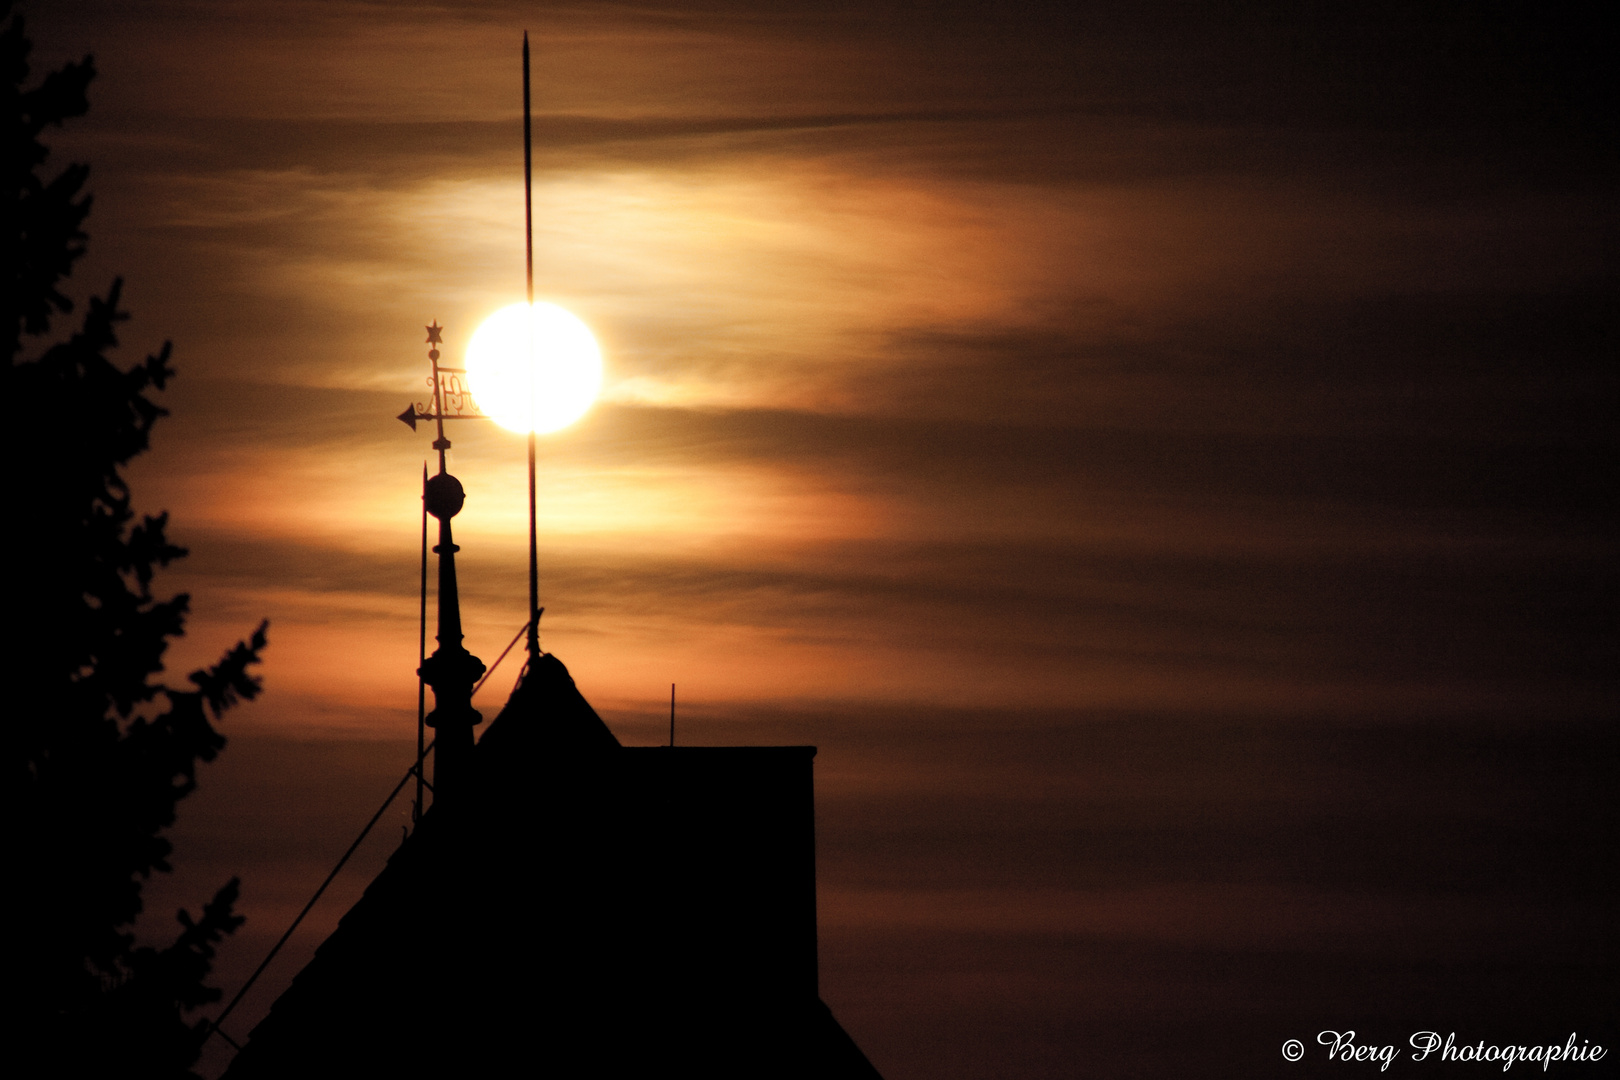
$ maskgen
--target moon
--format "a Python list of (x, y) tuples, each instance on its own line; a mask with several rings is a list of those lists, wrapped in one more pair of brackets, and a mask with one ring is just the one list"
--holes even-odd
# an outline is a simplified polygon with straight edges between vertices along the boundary
[(531, 307), (520, 302), (498, 310), (481, 324), (467, 345), (466, 362), (469, 388), (481, 410), (507, 429), (518, 432), (552, 433), (569, 425), (585, 414), (601, 389), (603, 370), (600, 350), (589, 328), (577, 317), (555, 304), (540, 302)]

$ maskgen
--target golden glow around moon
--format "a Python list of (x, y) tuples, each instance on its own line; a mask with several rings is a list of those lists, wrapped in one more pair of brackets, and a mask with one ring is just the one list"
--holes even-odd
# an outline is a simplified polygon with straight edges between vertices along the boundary
[(576, 316), (551, 303), (539, 302), (531, 309), (521, 302), (499, 310), (483, 322), (468, 344), (466, 364), (470, 389), (481, 410), (502, 426), (517, 432), (551, 433), (571, 424), (586, 412), (601, 389), (603, 371), (600, 350), (589, 329)]

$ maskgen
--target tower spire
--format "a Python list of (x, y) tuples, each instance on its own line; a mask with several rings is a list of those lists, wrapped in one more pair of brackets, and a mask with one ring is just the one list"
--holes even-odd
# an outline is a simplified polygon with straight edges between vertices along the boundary
[(456, 799), (466, 780), (474, 745), (473, 728), (482, 721), (482, 715), (471, 707), (472, 690), (486, 667), (463, 646), (455, 561), (458, 546), (453, 543), (451, 519), (462, 507), (466, 498), (461, 483), (452, 475), (444, 471), (428, 479), (425, 498), (428, 512), (439, 521), (439, 544), (432, 549), (438, 556), (438, 585), (437, 650), (422, 664), (421, 677), (434, 690), (435, 706), (424, 722), (436, 729), (434, 779), (435, 802)]
[(436, 323), (428, 327), (429, 357), (433, 364), (434, 409), (438, 434), (433, 446), (439, 453), (439, 473), (424, 481), (424, 507), (439, 523), (439, 543), (432, 550), (438, 557), (437, 649), (422, 664), (418, 675), (434, 691), (435, 707), (425, 718), (425, 724), (436, 728), (434, 779), (435, 802), (457, 799), (469, 773), (473, 748), (473, 727), (482, 721), (482, 715), (470, 706), (473, 689), (486, 666), (464, 648), (454, 554), (460, 549), (453, 541), (451, 520), (464, 506), (465, 493), (460, 481), (446, 470), (446, 452), (452, 445), (443, 432), (443, 403), (438, 361), (442, 330)]

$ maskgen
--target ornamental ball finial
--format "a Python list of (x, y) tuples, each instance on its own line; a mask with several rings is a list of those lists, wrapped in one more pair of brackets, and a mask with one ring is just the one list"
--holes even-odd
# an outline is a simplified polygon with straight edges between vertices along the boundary
[(463, 507), (465, 500), (464, 488), (457, 478), (447, 473), (440, 473), (428, 479), (425, 487), (424, 498), (427, 511), (437, 519), (444, 520), (455, 516)]

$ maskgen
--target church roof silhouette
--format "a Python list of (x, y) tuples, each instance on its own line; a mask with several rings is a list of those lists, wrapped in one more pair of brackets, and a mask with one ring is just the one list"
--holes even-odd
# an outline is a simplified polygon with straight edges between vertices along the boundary
[(491, 1075), (531, 1066), (571, 1076), (648, 1077), (675, 1070), (703, 1077), (875, 1078), (879, 1075), (818, 996), (812, 747), (623, 747), (588, 704), (559, 660), (539, 653), (474, 751), (454, 798), (439, 799), (260, 1024), (225, 1074), (228, 1080), (291, 1076)]

